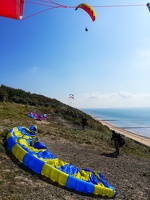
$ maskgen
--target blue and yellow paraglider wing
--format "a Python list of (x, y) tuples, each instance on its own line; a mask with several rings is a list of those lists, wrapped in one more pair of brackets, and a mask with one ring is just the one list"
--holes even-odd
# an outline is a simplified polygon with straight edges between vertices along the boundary
[(11, 129), (7, 135), (7, 143), (10, 150), (18, 160), (33, 171), (37, 173), (45, 176), (49, 178), (53, 181), (56, 182), (62, 186), (66, 186), (66, 187), (77, 191), (82, 193), (89, 194), (100, 195), (104, 196), (113, 197), (117, 194), (116, 190), (105, 180), (101, 172), (91, 170), (86, 168), (80, 169), (69, 163), (61, 160), (51, 153), (48, 149), (42, 142), (38, 141), (37, 134), (37, 126), (32, 126), (28, 128), (19, 126)]

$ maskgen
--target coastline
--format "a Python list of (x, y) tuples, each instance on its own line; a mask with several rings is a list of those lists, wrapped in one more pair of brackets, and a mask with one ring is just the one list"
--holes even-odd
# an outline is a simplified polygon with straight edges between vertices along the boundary
[(108, 127), (109, 129), (114, 130), (117, 132), (118, 132), (126, 137), (127, 137), (134, 140), (135, 141), (145, 145), (149, 147), (150, 147), (150, 138), (136, 134), (137, 133), (133, 133), (124, 129), (115, 127), (115, 126), (107, 122), (100, 119), (101, 118), (96, 118), (92, 116), (94, 119), (98, 121), (102, 124)]

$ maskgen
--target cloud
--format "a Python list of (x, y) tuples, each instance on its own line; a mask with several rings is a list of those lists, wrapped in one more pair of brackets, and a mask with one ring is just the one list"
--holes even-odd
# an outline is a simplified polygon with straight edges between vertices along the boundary
[(132, 93), (124, 91), (120, 91), (118, 92), (110, 93), (106, 93), (104, 94), (99, 92), (87, 93), (83, 94), (83, 98), (80, 99), (80, 102), (77, 103), (81, 105), (80, 107), (96, 108), (100, 107), (98, 108), (106, 107), (104, 108), (115, 107), (150, 107), (150, 93)]
[(120, 91), (121, 92), (117, 93), (117, 95), (123, 98), (132, 98), (134, 96), (132, 94), (128, 92)]
[(98, 92), (89, 93), (83, 94), (85, 98), (90, 100), (91, 99), (111, 99), (114, 98), (112, 99), (122, 98), (126, 98), (124, 99), (128, 98), (132, 98), (133, 96), (132, 94), (128, 92), (120, 91), (121, 92), (112, 93), (102, 94)]
[(141, 98), (143, 99), (148, 98), (149, 100), (150, 96), (150, 93), (137, 93), (139, 94), (135, 94), (134, 97)]

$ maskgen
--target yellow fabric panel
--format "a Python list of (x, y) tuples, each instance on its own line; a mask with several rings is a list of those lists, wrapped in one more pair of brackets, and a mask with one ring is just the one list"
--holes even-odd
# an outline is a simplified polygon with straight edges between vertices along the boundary
[(54, 164), (56, 161), (57, 159), (58, 161), (58, 158), (54, 159), (45, 159), (41, 157), (39, 157), (41, 158), (37, 157), (37, 155), (34, 156), (36, 157), (40, 160), (44, 161), (46, 163), (50, 165), (48, 166), (54, 166)]
[(17, 129), (15, 129), (14, 132), (17, 137), (22, 137), (24, 135)]
[(99, 195), (111, 197), (114, 197), (114, 191), (111, 189), (107, 188), (103, 186), (97, 185), (95, 185), (94, 188), (94, 193), (95, 195)]
[(50, 159), (46, 162), (52, 166), (57, 167), (55, 168), (59, 168), (67, 164), (68, 164), (68, 163), (58, 159), (58, 158), (54, 159)]
[(98, 185), (102, 187), (106, 187), (101, 183), (103, 182), (99, 182)]
[(20, 147), (21, 146), (17, 144), (13, 146), (12, 151), (12, 152), (15, 156), (20, 162), (23, 162), (23, 159), (24, 157), (27, 153), (24, 149)]
[(32, 136), (23, 135), (22, 138), (25, 139), (30, 139), (31, 137)]
[(66, 186), (66, 183), (68, 178), (68, 174), (65, 173), (60, 171), (60, 170), (57, 169), (53, 167), (48, 164), (44, 164), (42, 169), (41, 174), (51, 179), (52, 181), (57, 182), (61, 185), (64, 186)]
[[(28, 148), (30, 151), (35, 152), (35, 153), (47, 151), (44, 149), (38, 149), (33, 147), (29, 145)], [(39, 159), (39, 158), (38, 157), (38, 159)]]
[(82, 180), (87, 181), (90, 179), (91, 173), (92, 172), (87, 172), (83, 170), (80, 170), (78, 173), (73, 175), (73, 176)]
[(53, 167), (52, 168), (50, 172), (50, 179), (55, 182), (57, 182), (62, 185), (65, 186), (67, 181), (67, 177), (68, 178), (67, 174), (66, 174), (63, 172), (62, 172), (59, 170)]
[(57, 169), (53, 167), (52, 168), (50, 172), (50, 179), (55, 182), (58, 182), (58, 178), (60, 171)]
[(18, 144), (21, 144), (28, 148), (30, 151), (38, 153), (36, 152), (43, 152), (46, 150), (44, 149), (39, 149), (35, 148), (32, 146), (30, 146), (30, 145), (27, 141), (26, 139), (21, 138), (17, 139)]
[(9, 137), (13, 137), (13, 135), (10, 131), (7, 135), (7, 140)]
[(50, 178), (50, 172), (52, 168), (53, 167), (47, 164), (44, 164), (41, 171), (41, 174), (46, 176), (46, 177)]
[(25, 139), (29, 139), (31, 137), (26, 135), (25, 135), (21, 132), (19, 131), (17, 127), (16, 126), (13, 130), (15, 135), (18, 137), (23, 137)]
[[(51, 159), (37, 158), (43, 161), (49, 165), (56, 168), (60, 168), (60, 167), (65, 165), (68, 164), (68, 163), (58, 159), (59, 158)], [(36, 154), (35, 157), (37, 157)]]
[(69, 175), (65, 173), (60, 171), (58, 178), (58, 183), (62, 186), (66, 186), (66, 183)]
[[(16, 126), (13, 130), (15, 135), (18, 137), (22, 137), (26, 139), (30, 139), (31, 137), (35, 138), (37, 136), (29, 136), (31, 135), (27, 136), (29, 135), (25, 135), (23, 133), (19, 131), (17, 127)], [(30, 133), (31, 132), (29, 128), (23, 127), (26, 131), (26, 134)], [(34, 133), (36, 133), (35, 131)]]
[(30, 146), (26, 139), (20, 138), (18, 139), (17, 140), (18, 144), (21, 144), (28, 148)]

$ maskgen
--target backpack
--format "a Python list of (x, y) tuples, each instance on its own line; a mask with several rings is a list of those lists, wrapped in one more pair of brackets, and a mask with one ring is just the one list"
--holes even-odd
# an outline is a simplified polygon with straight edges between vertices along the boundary
[(119, 148), (120, 147), (121, 147), (125, 144), (125, 140), (124, 137), (119, 134), (118, 137)]
[(88, 125), (88, 121), (86, 119), (85, 124), (86, 127)]
[(84, 117), (82, 117), (82, 121), (83, 125), (86, 125), (87, 119)]

